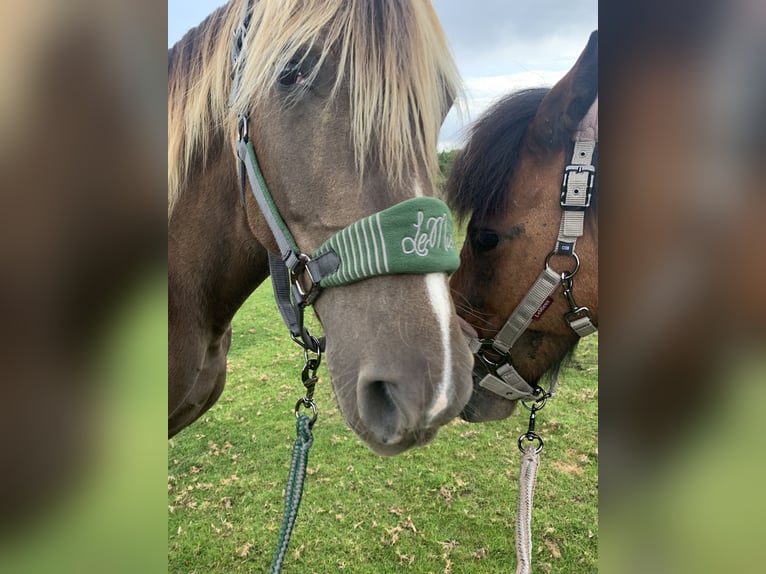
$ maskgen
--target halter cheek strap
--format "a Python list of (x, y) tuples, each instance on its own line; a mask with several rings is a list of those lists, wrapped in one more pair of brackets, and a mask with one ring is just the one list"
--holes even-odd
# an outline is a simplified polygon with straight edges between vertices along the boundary
[(572, 162), (565, 167), (564, 178), (560, 200), (562, 214), (555, 252), (559, 254), (570, 255), (574, 253), (577, 239), (583, 235), (584, 219), (585, 211), (590, 205), (595, 179), (595, 168), (592, 164), (596, 141), (575, 141)]
[(584, 217), (586, 210), (590, 205), (595, 182), (596, 169), (593, 163), (593, 156), (598, 138), (598, 99), (597, 97), (588, 112), (581, 122), (575, 135), (574, 148), (571, 163), (566, 166), (560, 201), (562, 216), (555, 251), (560, 254), (574, 254), (577, 239), (583, 235)]

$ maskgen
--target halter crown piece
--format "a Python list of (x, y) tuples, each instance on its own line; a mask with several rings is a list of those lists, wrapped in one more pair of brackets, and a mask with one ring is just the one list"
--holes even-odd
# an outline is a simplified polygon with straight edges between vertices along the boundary
[[(249, 119), (246, 112), (240, 111), (238, 118), (237, 154), (240, 161), (240, 190), (243, 206), (247, 173), (253, 194), (279, 248), (279, 256), (269, 253), (270, 268), (275, 297), (280, 312), (294, 340), (306, 348), (316, 351), (321, 343), (303, 327), (303, 309), (314, 302), (323, 288), (347, 285), (373, 276), (395, 274), (420, 274), (455, 271), (459, 264), (459, 256), (455, 247), (452, 218), (448, 205), (433, 197), (412, 198), (357, 221), (330, 237), (311, 256), (302, 252), (277, 208), (259, 166), (254, 147), (248, 136)], [(251, 16), (252, 2), (248, 2), (242, 23), (235, 29), (232, 47), (233, 85), (230, 106), (240, 85), (244, 42)]]

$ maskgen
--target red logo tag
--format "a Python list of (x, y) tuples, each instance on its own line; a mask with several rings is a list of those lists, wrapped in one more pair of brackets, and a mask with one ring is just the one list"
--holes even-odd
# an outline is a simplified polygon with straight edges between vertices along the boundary
[(545, 300), (535, 313), (532, 318), (532, 320), (539, 320), (544, 313), (551, 304), (553, 300), (551, 296), (548, 296)]

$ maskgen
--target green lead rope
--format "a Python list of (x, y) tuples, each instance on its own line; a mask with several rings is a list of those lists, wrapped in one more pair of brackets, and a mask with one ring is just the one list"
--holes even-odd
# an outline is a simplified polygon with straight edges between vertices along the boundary
[(313, 423), (312, 419), (305, 415), (297, 415), (296, 430), (297, 437), (292, 450), (292, 457), (285, 494), (285, 505), (282, 525), (277, 546), (270, 569), (270, 574), (278, 574), (281, 570), (300, 505), (307, 468), (309, 450), (313, 442), (312, 429)]

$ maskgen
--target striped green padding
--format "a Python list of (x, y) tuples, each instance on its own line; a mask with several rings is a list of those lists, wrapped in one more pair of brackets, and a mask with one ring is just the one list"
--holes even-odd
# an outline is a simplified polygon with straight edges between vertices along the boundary
[(320, 286), (327, 287), (349, 284), (377, 275), (396, 274), (422, 274), (434, 272), (453, 272), (459, 267), (459, 256), (455, 248), (452, 217), (449, 209), (445, 203), (433, 197), (419, 197), (407, 200), (356, 222), (334, 235), (316, 250), (313, 259), (332, 249), (339, 257), (341, 262), (338, 269), (321, 280)]

